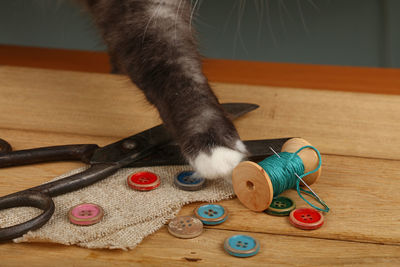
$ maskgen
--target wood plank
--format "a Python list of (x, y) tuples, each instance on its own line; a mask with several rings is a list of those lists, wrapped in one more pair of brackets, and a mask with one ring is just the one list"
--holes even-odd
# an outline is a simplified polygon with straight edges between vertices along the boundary
[[(47, 132), (75, 133), (99, 136), (127, 136), (161, 122), (160, 121), (154, 108), (147, 104), (143, 95), (130, 83), (126, 77), (113, 75), (52, 71), (33, 69), (20, 69), (5, 67), (0, 67), (1, 79), (0, 84), (1, 92), (3, 96), (0, 100), (0, 119), (3, 123), (1, 128), (10, 129), (23, 129)], [(19, 122), (21, 117), (27, 118), (23, 124)], [(21, 74), (25, 79), (19, 78)]]
[[(298, 88), (328, 89), (333, 90), (387, 94), (400, 94), (399, 69), (364, 67), (335, 66), (303, 64), (277, 63), (214, 59), (204, 59), (204, 71), (209, 80), (213, 82), (248, 84)], [(109, 73), (110, 67), (108, 56), (105, 52), (82, 51), (72, 50), (31, 47), (0, 45), (0, 62), (4, 65), (78, 71), (104, 73)]]
[[(343, 92), (304, 90), (271, 87), (228, 84), (214, 84), (215, 91), (222, 102), (248, 102), (260, 104), (259, 109), (237, 120), (236, 124), (243, 139), (258, 139), (291, 136), (302, 136), (326, 154), (334, 154), (377, 158), (400, 159), (398, 151), (400, 144), (400, 119), (399, 115), (400, 96), (391, 96)], [(3, 128), (102, 136), (113, 136), (118, 137), (127, 136), (160, 123), (156, 111), (146, 103), (142, 94), (123, 77), (103, 74), (87, 74), (74, 72), (41, 70), (24, 68), (0, 67), (0, 91), (6, 97), (0, 98), (0, 119)]]
[(108, 53), (99, 51), (84, 51), (76, 50), (58, 49), (34, 47), (4, 45), (0, 45), (0, 61), (2, 65), (18, 66), (39, 68), (61, 70), (68, 70), (86, 72), (109, 73), (111, 69)]
[(357, 92), (387, 94), (400, 94), (400, 82), (397, 77), (400, 75), (400, 70), (398, 69), (363, 67), (335, 66), (322, 65), (302, 64), (273, 63), (210, 59), (204, 61), (204, 71), (207, 77), (213, 82), (245, 84), (282, 87), (315, 89), (319, 90), (323, 89), (328, 90)]
[(222, 101), (241, 101), (259, 104), (260, 108), (245, 117), (239, 119), (236, 124), (243, 139), (254, 139), (290, 136), (299, 136), (309, 141), (325, 154), (333, 154), (366, 157), (394, 159), (400, 159), (400, 154), (397, 150), (400, 146), (400, 135), (396, 134), (400, 131), (400, 117), (398, 112), (400, 101), (400, 96), (391, 96), (342, 92), (303, 90), (297, 90), (289, 88), (262, 87), (256, 86), (218, 84), (213, 87)]
[[(33, 266), (49, 264), (102, 266), (131, 264), (174, 266), (192, 263), (206, 265), (258, 265), (269, 263), (276, 265), (370, 265), (399, 266), (400, 215), (393, 207), (400, 206), (397, 190), (400, 182), (398, 169), (400, 156), (397, 150), (399, 146), (399, 97), (364, 94), (307, 90), (226, 84), (215, 84), (216, 91), (223, 101), (247, 101), (262, 104), (260, 109), (238, 120), (236, 124), (243, 138), (248, 139), (289, 136), (303, 136), (324, 152), (324, 163), (321, 181), (313, 187), (332, 209), (323, 228), (315, 231), (301, 231), (290, 226), (285, 219), (252, 212), (246, 209), (235, 199), (222, 202), (231, 210), (231, 218), (225, 223), (212, 229), (208, 228), (204, 235), (194, 240), (181, 240), (170, 237), (164, 229), (149, 237), (133, 251), (128, 252), (101, 250), (92, 250), (48, 244), (17, 244), (7, 243), (0, 245), (2, 266), (15, 266), (27, 261)], [(156, 112), (142, 101), (143, 96), (121, 76), (0, 67), (0, 137), (8, 140), (18, 149), (70, 143), (97, 143), (103, 145), (159, 123)], [(18, 168), (0, 169), (0, 196), (39, 184), (80, 165), (76, 163), (62, 163), (40, 164)], [(221, 243), (225, 236), (240, 232), (254, 235), (261, 240), (262, 247), (267, 249), (251, 259), (239, 259), (228, 256), (222, 250)], [(194, 205), (183, 208), (182, 213), (192, 212)], [(297, 200), (293, 191), (287, 194)], [(290, 256), (283, 252), (289, 250)]]
[[(213, 228), (238, 231), (244, 231), (328, 239), (400, 245), (400, 213), (392, 208), (400, 205), (400, 200), (397, 191), (400, 186), (400, 175), (398, 171), (399, 161), (395, 160), (368, 159), (364, 158), (323, 155), (323, 168), (322, 175), (318, 183), (311, 187), (325, 200), (332, 210), (326, 215), (325, 225), (317, 231), (302, 231), (291, 226), (286, 218), (270, 216), (266, 214), (253, 212), (246, 208), (236, 199), (220, 202), (230, 210), (230, 218), (223, 224)], [(0, 169), (0, 196), (38, 185), (72, 169), (77, 168), (84, 165), (76, 163), (65, 162), (59, 163), (39, 164), (15, 168)], [(43, 143), (45, 133), (18, 131), (8, 131), (7, 139), (12, 143), (17, 140), (21, 147), (32, 146), (36, 147)], [(79, 140), (78, 136), (50, 134), (45, 145), (54, 145), (60, 143), (70, 143), (70, 141)], [(300, 198), (294, 190), (283, 193), (295, 201), (298, 206), (308, 206)], [(192, 214), (193, 210), (198, 204), (192, 204), (184, 207), (180, 214), (185, 215)], [(91, 142), (102, 141), (103, 137), (91, 137)], [(85, 141), (88, 137), (83, 136), (81, 141)]]
[[(397, 192), (400, 187), (399, 161), (323, 155), (324, 163), (321, 177), (318, 183), (312, 186), (313, 190), (328, 204), (331, 210), (325, 216), (325, 222), (322, 228), (314, 231), (304, 231), (291, 226), (287, 217), (277, 217), (251, 211), (241, 204), (237, 198), (221, 202), (230, 211), (231, 217), (224, 223), (214, 228), (241, 231), (247, 231), (285, 235), (311, 237), (327, 239), (377, 243), (382, 244), (393, 244), (400, 245), (400, 212), (396, 209), (400, 204), (400, 199)], [(294, 189), (281, 194), (289, 197), (295, 201), (297, 207), (309, 207), (297, 194)], [(182, 215), (192, 214), (193, 210), (199, 204), (191, 204), (184, 207), (181, 211)]]
[(52, 266), (56, 265), (63, 266), (77, 265), (94, 266), (123, 266), (129, 265), (142, 266), (186, 266), (190, 264), (205, 266), (259, 266), (263, 265), (274, 266), (290, 265), (301, 266), (323, 266), (344, 265), (377, 266), (398, 266), (400, 262), (400, 246), (369, 244), (309, 238), (290, 237), (277, 235), (250, 233), (253, 237), (259, 239), (261, 248), (258, 254), (250, 258), (236, 258), (229, 255), (223, 250), (223, 240), (232, 235), (249, 233), (212, 229), (208, 229), (199, 237), (187, 240), (175, 238), (168, 234), (164, 228), (148, 237), (134, 250), (127, 252), (107, 250), (93, 250), (49, 244), (5, 244), (0, 247), (2, 254), (2, 266), (18, 266), (21, 262), (21, 251), (24, 251), (24, 262), (29, 262), (29, 266)]

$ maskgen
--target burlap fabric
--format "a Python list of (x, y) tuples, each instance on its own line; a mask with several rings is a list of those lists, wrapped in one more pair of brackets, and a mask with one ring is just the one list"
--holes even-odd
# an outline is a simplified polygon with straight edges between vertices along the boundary
[[(88, 248), (133, 249), (145, 237), (155, 232), (178, 213), (182, 206), (191, 202), (200, 201), (212, 202), (233, 197), (233, 190), (231, 185), (222, 179), (207, 181), (205, 188), (199, 191), (189, 192), (178, 189), (173, 184), (174, 176), (181, 171), (188, 170), (189, 166), (164, 166), (162, 167), (140, 168), (132, 168), (122, 169), (117, 173), (104, 180), (83, 189), (53, 198), (55, 205), (55, 212), (49, 222), (40, 229), (29, 232), (22, 237), (14, 240), (16, 242), (51, 242), (69, 245), (76, 245)], [(71, 207), (84, 202), (99, 204), (104, 210), (105, 214), (101, 222), (91, 226), (77, 226), (70, 223), (67, 214)], [(161, 179), (161, 185), (157, 189), (147, 192), (139, 192), (131, 189), (126, 182), (128, 174), (139, 171), (151, 171), (158, 174)], [(0, 228), (22, 222), (39, 214), (41, 211), (34, 208), (21, 207), (0, 211)], [(55, 180), (83, 170), (79, 169), (55, 178)]]

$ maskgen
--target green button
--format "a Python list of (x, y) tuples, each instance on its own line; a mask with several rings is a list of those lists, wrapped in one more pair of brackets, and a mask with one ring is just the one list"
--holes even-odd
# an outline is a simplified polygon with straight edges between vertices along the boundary
[(292, 210), (296, 208), (294, 201), (289, 198), (283, 196), (279, 196), (279, 197), (274, 198), (271, 204), (267, 210), (265, 210), (265, 212), (271, 215), (280, 216), (288, 216)]

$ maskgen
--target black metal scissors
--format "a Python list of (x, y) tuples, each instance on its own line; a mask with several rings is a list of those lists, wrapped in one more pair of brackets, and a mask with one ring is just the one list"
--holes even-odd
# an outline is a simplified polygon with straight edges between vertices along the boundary
[[(108, 177), (124, 167), (131, 167), (186, 164), (177, 145), (173, 144), (173, 140), (162, 124), (142, 132), (103, 147), (93, 144), (56, 146), (16, 151), (12, 151), (11, 146), (5, 141), (0, 138), (0, 168), (43, 162), (67, 160), (78, 160), (91, 165), (88, 169), (80, 173), (55, 181), (4, 196), (0, 198), (0, 209), (4, 209), (24, 206), (40, 208), (44, 212), (32, 219), (20, 224), (0, 229), (0, 241), (5, 241), (21, 236), (30, 230), (38, 229), (49, 220), (54, 212), (55, 207), (52, 197), (80, 189)], [(269, 147), (279, 150), (288, 138), (280, 139), (245, 141), (247, 147), (253, 160), (261, 159), (272, 153)], [(229, 117), (234, 119), (258, 107), (257, 105), (244, 103), (228, 103), (222, 105)]]

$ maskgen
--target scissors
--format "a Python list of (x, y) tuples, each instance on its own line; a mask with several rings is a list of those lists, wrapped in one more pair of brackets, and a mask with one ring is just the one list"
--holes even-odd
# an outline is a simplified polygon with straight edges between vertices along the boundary
[[(162, 124), (103, 147), (93, 144), (70, 145), (47, 147), (26, 150), (12, 151), (10, 144), (0, 138), (0, 168), (52, 161), (78, 160), (89, 164), (89, 168), (83, 172), (25, 190), (0, 197), (0, 210), (9, 208), (26, 206), (35, 207), (43, 211), (40, 215), (23, 223), (0, 229), (0, 241), (7, 241), (21, 236), (29, 231), (42, 227), (53, 215), (55, 207), (52, 197), (74, 191), (88, 186), (108, 177), (124, 167), (134, 167), (187, 164), (178, 147)], [(283, 144), (290, 138), (261, 140), (244, 141), (251, 155), (249, 159), (258, 160), (272, 154), (270, 147), (280, 150)], [(258, 105), (245, 103), (226, 103), (222, 105), (229, 118), (234, 119), (259, 107)]]

